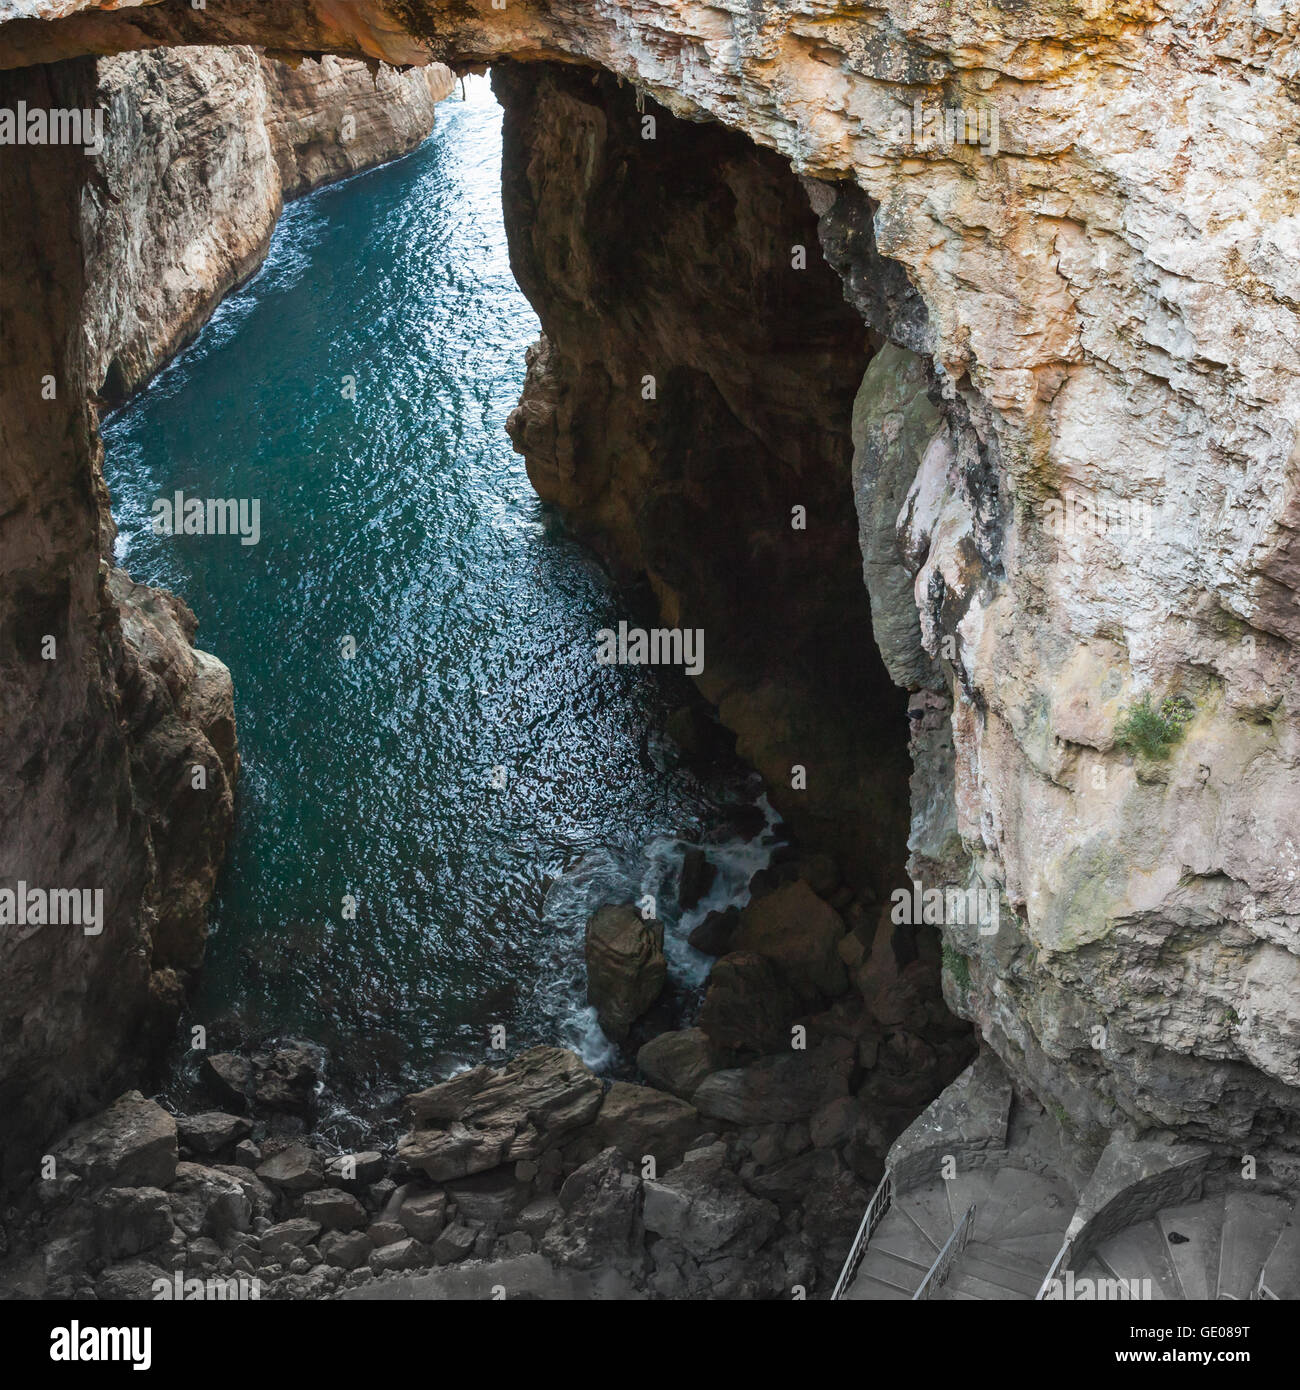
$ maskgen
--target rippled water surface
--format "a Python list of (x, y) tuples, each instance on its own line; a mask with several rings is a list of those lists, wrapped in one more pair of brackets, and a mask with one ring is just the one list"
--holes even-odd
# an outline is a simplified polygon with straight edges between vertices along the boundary
[[(108, 478), (120, 527), (119, 560), (136, 578), (183, 594), (200, 618), (198, 643), (231, 666), (244, 765), (236, 832), (219, 886), (206, 970), (191, 1012), (221, 1045), (292, 1032), (322, 1041), (353, 1080), (399, 1086), (488, 1055), (490, 1023), (505, 1023), (509, 1051), (540, 1041), (568, 1041), (598, 1064), (611, 1060), (582, 998), (581, 927), (594, 905), (658, 891), (675, 977), (696, 984), (704, 962), (683, 940), (704, 909), (737, 896), (764, 853), (727, 834), (727, 808), (751, 800), (756, 788), (740, 769), (693, 775), (661, 734), (667, 714), (689, 696), (683, 677), (594, 665), (595, 631), (628, 614), (599, 568), (536, 499), (502, 426), (522, 387), (525, 350), (538, 324), (509, 271), (499, 193), (500, 113), (484, 80), (470, 80), (468, 101), (442, 104), (437, 132), (417, 153), (289, 207), (261, 275), (222, 307), (196, 345), (105, 426)], [(152, 534), (150, 506), (179, 488), (192, 497), (260, 498), (261, 540)], [(684, 840), (703, 836), (722, 872), (702, 908), (682, 918), (670, 901)], [(356, 920), (344, 919), (345, 894), (357, 899)], [(355, 659), (340, 656), (346, 635), (356, 638)]]

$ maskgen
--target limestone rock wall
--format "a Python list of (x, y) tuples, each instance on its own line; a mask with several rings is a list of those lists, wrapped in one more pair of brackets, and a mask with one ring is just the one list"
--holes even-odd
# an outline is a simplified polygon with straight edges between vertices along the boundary
[[(0, 926), (0, 1183), (14, 1176), (43, 1137), (143, 1070), (173, 1029), (187, 984), (204, 958), (207, 907), (232, 822), (238, 755), (229, 671), (218, 659), (193, 647), (196, 621), (184, 602), (110, 567), (113, 532), (90, 396), (99, 390), (116, 399), (138, 386), (197, 331), (223, 295), (260, 264), (284, 196), (406, 151), (429, 133), (435, 101), (451, 89), (450, 72), (435, 67), (407, 76), (332, 59), (283, 70), (248, 48), (164, 51), (5, 73), (0, 105), (108, 109), (105, 149), (94, 160), (70, 146), (9, 148), (0, 162), (0, 457), (0, 881), (6, 887), (104, 890), (103, 931), (91, 937), (71, 926)], [(325, 136), (349, 115), (356, 124), (334, 147)]]
[[(940, 667), (940, 690), (917, 677), (936, 745), (913, 839), (938, 844), (926, 822), (955, 825), (964, 857), (1003, 892), (1008, 911), (997, 935), (951, 939), (968, 964), (951, 989), (1019, 1079), (1052, 1100), (1082, 1133), (1170, 1127), (1238, 1146), (1285, 1141), (1300, 1109), (1300, 799), (1300, 656), (1298, 314), (1300, 192), (1294, 155), (1300, 16), (1282, 5), (1234, 0), (1146, 0), (1043, 6), (889, 0), (867, 9), (825, 0), (747, 4), (519, 0), (502, 12), (436, 0), (266, 6), (239, 0), (214, 9), (12, 0), (0, 29), (0, 61), (10, 65), (204, 39), (466, 64), (547, 57), (603, 66), (685, 117), (711, 116), (785, 156), (801, 174), (869, 196), (875, 252), (902, 267), (927, 311), (896, 344), (921, 355), (944, 403), (944, 426), (916, 461), (897, 545), (916, 603), (923, 653)], [(1168, 760), (1143, 763), (1116, 741), (1117, 721), (1139, 692), (1187, 698), (1195, 715)], [(1159, 512), (1156, 529), (1052, 532), (1047, 505), (1076, 495), (1094, 503), (1145, 503)], [(998, 124), (998, 150), (927, 139), (924, 117), (947, 110)]]
[(133, 391), (198, 332), (222, 297), (260, 266), (284, 201), (326, 182), (405, 153), (425, 139), (433, 125), (435, 103), (452, 90), (452, 73), (440, 64), (407, 72), (327, 56), (290, 67), (246, 47), (168, 49), (101, 59), (97, 100), (106, 110), (107, 139), (82, 205), (90, 273), (86, 311), (92, 378), (112, 404)]

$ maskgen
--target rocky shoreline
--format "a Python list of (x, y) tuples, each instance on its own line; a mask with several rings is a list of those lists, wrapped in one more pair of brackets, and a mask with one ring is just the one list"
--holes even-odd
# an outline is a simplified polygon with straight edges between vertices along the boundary
[[(537, 1046), (501, 1064), (482, 1064), (406, 1097), (399, 1141), (343, 1152), (316, 1129), (329, 1079), (322, 1049), (303, 1042), (204, 1057), (195, 1108), (178, 1114), (132, 1090), (53, 1144), (38, 1175), (4, 1214), (0, 1297), (112, 1298), (207, 1297), (208, 1281), (234, 1281), (235, 1297), (401, 1296), (400, 1280), (462, 1264), (509, 1290), (517, 1260), (535, 1294), (561, 1297), (565, 1279), (589, 1272), (616, 1278), (618, 1296), (656, 1298), (782, 1298), (825, 1295), (833, 1283), (891, 1143), (974, 1055), (970, 1033), (944, 1012), (927, 944), (909, 965), (899, 965), (886, 921), (865, 940), (853, 890), (840, 891), (832, 861), (791, 851), (754, 878), (748, 905), (709, 917), (696, 934), (720, 950), (696, 1026), (651, 1036), (635, 1053), (644, 1084), (602, 1079), (564, 1048)], [(628, 968), (591, 975), (592, 1001), (605, 1010), (620, 999), (629, 1022), (651, 1007), (663, 980), (652, 953), (617, 956)], [(614, 907), (592, 915), (593, 939), (611, 917), (630, 930), (636, 909)]]

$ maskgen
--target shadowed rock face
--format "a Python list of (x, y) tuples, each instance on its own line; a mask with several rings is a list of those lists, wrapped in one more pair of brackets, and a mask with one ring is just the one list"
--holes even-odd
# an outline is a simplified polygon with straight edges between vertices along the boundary
[[(913, 854), (947, 876), (971, 863), (1005, 892), (999, 932), (947, 931), (965, 964), (949, 991), (1014, 1071), (1095, 1139), (1113, 1126), (1169, 1126), (1257, 1151), (1295, 1125), (1300, 1085), (1300, 849), (1300, 669), (1297, 269), (1294, 55), (1300, 20), (1276, 7), (1206, 7), (1193, 0), (1102, 7), (920, 6), (896, 0), (865, 12), (822, 0), (802, 6), (677, 4), (512, 3), (504, 12), (441, 0), (348, 5), (232, 2), (200, 12), (178, 3), (105, 10), (78, 1), (10, 0), (0, 30), (0, 62), (13, 65), (190, 40), (481, 64), (507, 57), (593, 63), (633, 81), (679, 116), (713, 115), (824, 184), (854, 183), (874, 202), (874, 249), (903, 266), (926, 311), (876, 331), (920, 355), (944, 412), (932, 435), (918, 425), (882, 465), (906, 499), (894, 564), (910, 582), (917, 625), (902, 621), (899, 574), (879, 598), (926, 748), (913, 791)], [(19, 447), (7, 456), (21, 502), (3, 501), (6, 576), (24, 599), (6, 613), (66, 613), (81, 667), (41, 723), (41, 736), (75, 718), (79, 766), (95, 766), (107, 700), (98, 657), (87, 416), (73, 397), (42, 417), (11, 373), (3, 387)], [(41, 238), (8, 239), (4, 253), (43, 311), (8, 317), (6, 333), (24, 332), (23, 370), (47, 359), (73, 392), (80, 384), (65, 332), (78, 292), (67, 225), (54, 220)], [(1196, 714), (1168, 760), (1143, 761), (1115, 740), (1120, 714), (1143, 689), (1190, 699)], [(1000, 154), (917, 142), (897, 118), (920, 107), (998, 112)], [(1075, 495), (1100, 503), (1140, 501), (1159, 509), (1154, 530), (1054, 533), (1046, 504)], [(76, 169), (51, 158), (23, 217), (72, 217)], [(15, 791), (33, 824), (57, 827), (67, 786), (55, 775), (44, 792)], [(4, 730), (8, 785), (36, 745)], [(876, 476), (879, 439), (859, 436), (859, 478)], [(120, 880), (140, 887), (140, 852), (121, 848)], [(8, 155), (7, 181), (31, 180), (26, 157)], [(891, 568), (876, 524), (875, 574)], [(0, 661), (17, 668), (16, 632)]]
[[(852, 399), (869, 356), (866, 328), (818, 251), (817, 220), (805, 192), (784, 161), (717, 125), (682, 122), (609, 78), (573, 68), (505, 65), (493, 73), (505, 110), (503, 190), (513, 269), (542, 321), (543, 339), (530, 352), (527, 386), (508, 427), (535, 484), (622, 573), (649, 578), (664, 623), (704, 631), (704, 670), (696, 679), (768, 783), (774, 804), (808, 840), (831, 847), (853, 881), (885, 892), (901, 876), (907, 805), (904, 698), (886, 675), (873, 643), (850, 485)], [(655, 139), (641, 137), (646, 114), (655, 122)], [(791, 788), (795, 767), (805, 768), (804, 788)]]

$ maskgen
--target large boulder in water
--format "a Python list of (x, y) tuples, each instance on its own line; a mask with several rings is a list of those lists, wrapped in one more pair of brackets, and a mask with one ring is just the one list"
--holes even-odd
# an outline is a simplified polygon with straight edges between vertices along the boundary
[(598, 1021), (605, 1034), (614, 1042), (624, 1042), (633, 1023), (653, 1005), (661, 993), (667, 977), (662, 924), (654, 920), (644, 921), (636, 908), (628, 905), (602, 907), (587, 922), (585, 950), (588, 980), (587, 1000), (596, 1008)]

